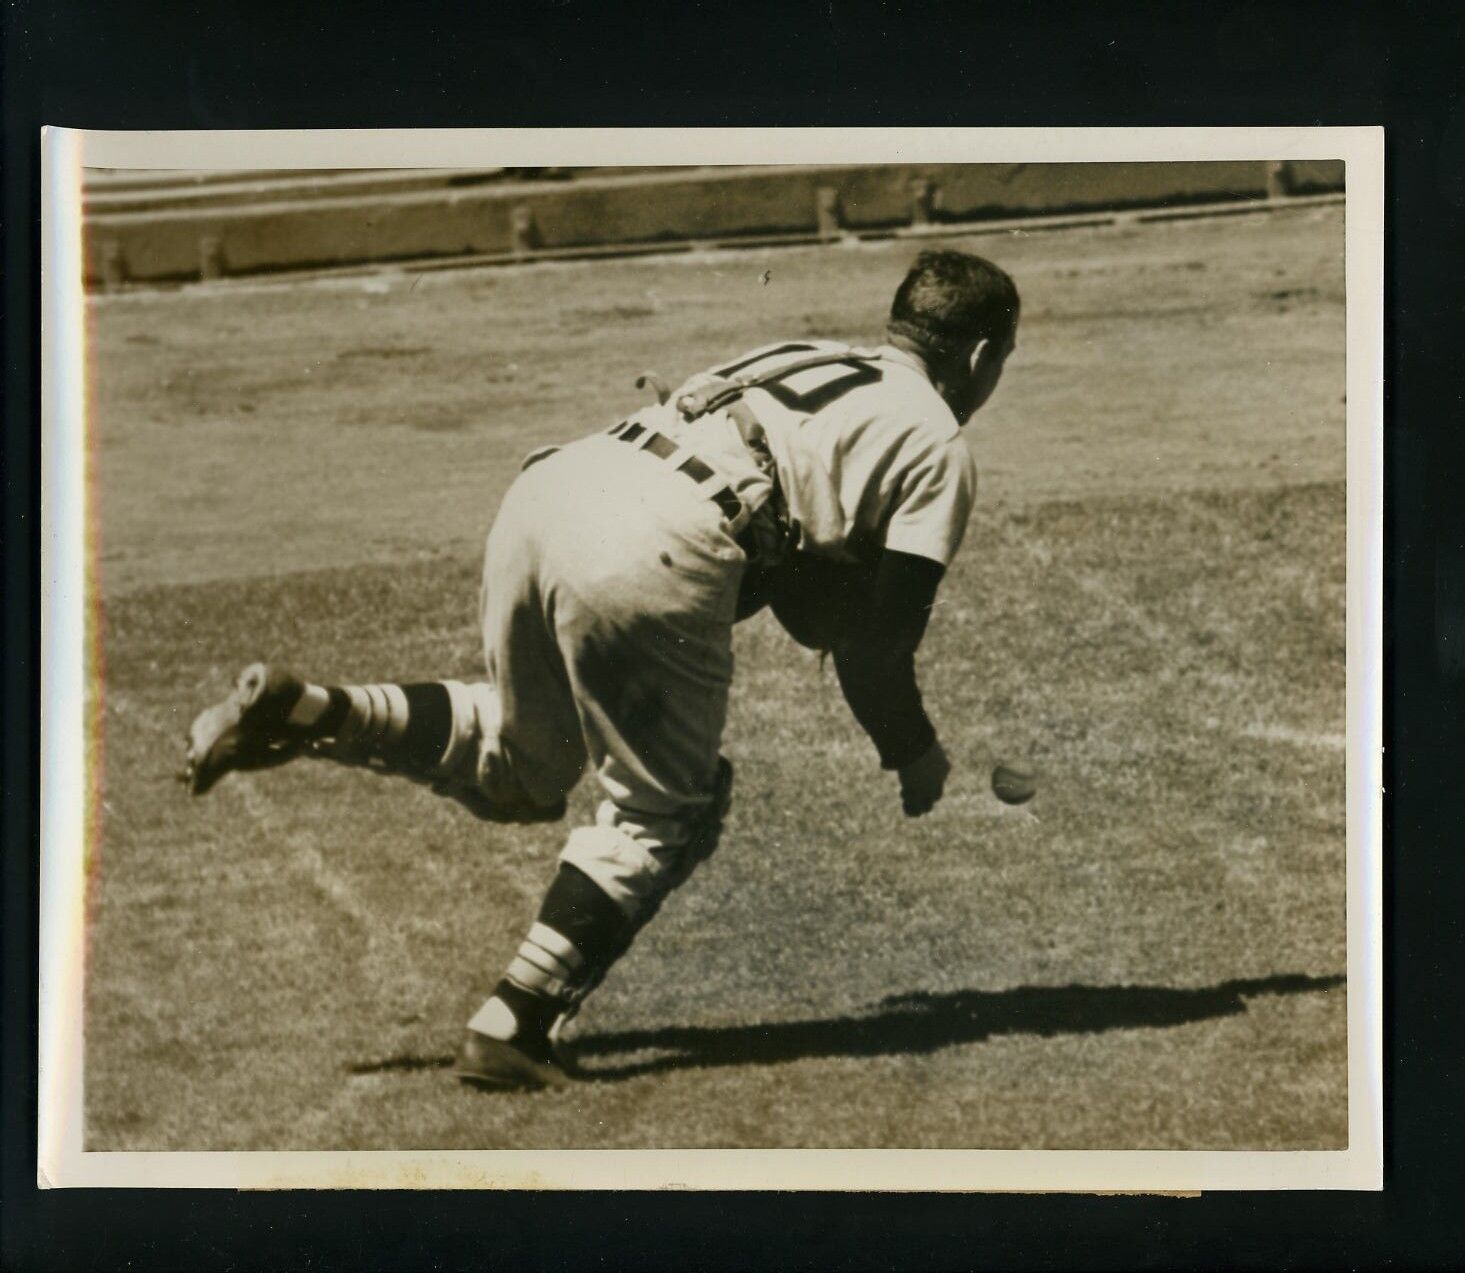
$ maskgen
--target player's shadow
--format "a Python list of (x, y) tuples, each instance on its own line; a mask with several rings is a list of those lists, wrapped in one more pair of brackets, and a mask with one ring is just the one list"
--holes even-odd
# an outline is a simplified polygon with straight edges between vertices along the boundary
[(856, 1015), (755, 1025), (662, 1028), (587, 1034), (573, 1044), (582, 1078), (612, 1082), (676, 1069), (775, 1064), (813, 1058), (918, 1054), (1007, 1034), (1059, 1035), (1096, 1033), (1115, 1029), (1162, 1028), (1242, 1013), (1248, 997), (1328, 991), (1345, 983), (1344, 976), (1280, 975), (1261, 979), (1232, 980), (1210, 987), (1189, 989), (1148, 986), (1025, 986), (999, 991), (914, 992), (887, 997), (871, 1011)]

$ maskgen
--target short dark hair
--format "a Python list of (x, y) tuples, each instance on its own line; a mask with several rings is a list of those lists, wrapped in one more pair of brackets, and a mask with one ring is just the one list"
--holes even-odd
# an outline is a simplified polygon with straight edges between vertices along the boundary
[(1007, 273), (981, 256), (947, 249), (921, 251), (896, 291), (889, 316), (888, 330), (912, 340), (930, 352), (945, 356), (976, 340), (1005, 338), (1012, 334), (1018, 318), (1019, 298), (1015, 284)]

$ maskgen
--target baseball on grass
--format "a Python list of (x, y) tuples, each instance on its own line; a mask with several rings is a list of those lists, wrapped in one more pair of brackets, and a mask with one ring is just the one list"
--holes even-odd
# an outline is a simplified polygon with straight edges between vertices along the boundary
[(1015, 761), (998, 760), (994, 766), (991, 780), (993, 793), (1005, 803), (1012, 805), (1024, 804), (1036, 794), (1037, 787), (1036, 774), (1031, 766)]

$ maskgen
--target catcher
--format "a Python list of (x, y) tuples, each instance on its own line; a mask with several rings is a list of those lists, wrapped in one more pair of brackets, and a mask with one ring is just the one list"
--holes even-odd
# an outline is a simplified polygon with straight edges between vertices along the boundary
[(606, 431), (531, 455), (505, 497), (487, 541), (480, 608), (487, 676), (481, 683), (322, 685), (263, 663), (245, 668), (231, 694), (192, 722), (184, 781), (199, 796), (230, 771), (261, 769), (304, 755), (370, 766), (423, 781), (489, 821), (532, 822), (562, 819), (568, 794), (589, 762), (604, 794), (593, 825), (572, 829), (536, 918), (491, 996), (470, 1020), (454, 1072), (466, 1082), (491, 1088), (540, 1087), (568, 1081), (557, 1033), (668, 896), (715, 849), (732, 794), (733, 768), (719, 753), (732, 671), (732, 625), (767, 605), (798, 642), (831, 653), (841, 689), (886, 769), (895, 773), (905, 814), (924, 815), (941, 797), (951, 767), (922, 704), (913, 664), (940, 582), (962, 539), (975, 496), (976, 466), (958, 430), (994, 391), (1015, 341), (1020, 299), (1008, 274), (974, 254), (923, 251), (895, 292), (884, 345), (866, 350), (815, 340), (767, 346), (705, 373)]

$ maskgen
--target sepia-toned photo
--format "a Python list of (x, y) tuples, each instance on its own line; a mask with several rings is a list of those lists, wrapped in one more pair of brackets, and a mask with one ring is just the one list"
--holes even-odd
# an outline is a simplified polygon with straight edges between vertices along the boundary
[[(1378, 1106), (1358, 989), (1361, 859), (1373, 833), (1348, 772), (1377, 728), (1350, 557), (1373, 533), (1350, 455), (1368, 455), (1378, 423), (1348, 389), (1378, 358), (1348, 336), (1379, 296), (1350, 290), (1354, 173), (1334, 150), (1293, 145), (1270, 156), (1032, 161), (672, 163), (607, 146), (604, 164), (376, 166), (123, 166), (81, 151), (79, 278), (84, 405), (73, 516), (82, 522), (79, 936), (49, 936), (77, 952), (71, 1144), (86, 1156), (388, 1151), (1022, 1150), (1345, 1155)], [(844, 1188), (901, 1187), (894, 1166), (845, 1178)], [(659, 1183), (694, 1179), (691, 1156), (655, 1167)], [(478, 1184), (523, 1183), (501, 1159)]]

